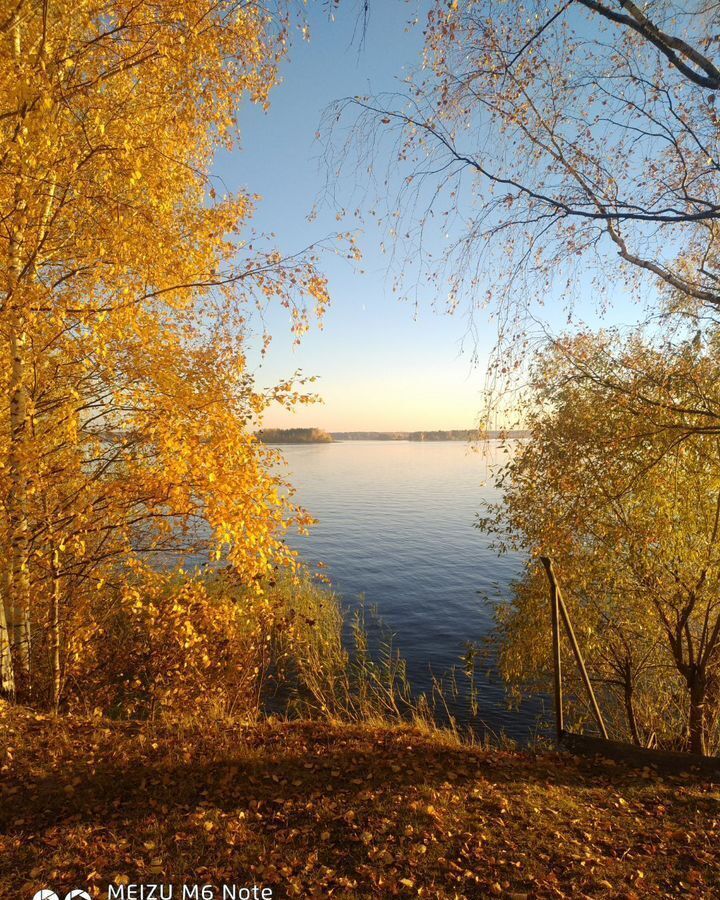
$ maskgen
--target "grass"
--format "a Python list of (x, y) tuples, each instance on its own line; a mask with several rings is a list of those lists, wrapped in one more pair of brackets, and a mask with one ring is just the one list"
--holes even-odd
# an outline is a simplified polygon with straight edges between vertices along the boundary
[(688, 777), (663, 778), (595, 760), (582, 760), (553, 752), (525, 752), (469, 747), (439, 733), (427, 734), (407, 726), (377, 727), (306, 722), (267, 722), (259, 725), (110, 722), (104, 719), (54, 718), (3, 706), (0, 713), (0, 898), (30, 900), (37, 889), (85, 887), (93, 897), (106, 896), (109, 884), (174, 884), (177, 898), (183, 883), (271, 887), (273, 897), (347, 898), (422, 897), (432, 898), (533, 897), (716, 897), (720, 895), (720, 787)]

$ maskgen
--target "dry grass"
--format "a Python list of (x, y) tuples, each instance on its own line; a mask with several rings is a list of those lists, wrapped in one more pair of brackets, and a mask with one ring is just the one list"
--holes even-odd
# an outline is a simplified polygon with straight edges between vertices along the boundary
[(173, 883), (178, 897), (181, 883), (260, 885), (273, 888), (273, 897), (349, 898), (415, 896), (432, 898), (529, 897), (720, 897), (720, 788), (688, 778), (667, 778), (549, 752), (525, 753), (467, 747), (405, 727), (334, 726), (320, 723), (269, 723), (257, 726), (215, 725), (206, 727), (41, 717), (6, 707), (0, 711), (0, 898), (28, 900), (39, 887), (86, 887), (93, 896), (103, 896), (110, 883)]

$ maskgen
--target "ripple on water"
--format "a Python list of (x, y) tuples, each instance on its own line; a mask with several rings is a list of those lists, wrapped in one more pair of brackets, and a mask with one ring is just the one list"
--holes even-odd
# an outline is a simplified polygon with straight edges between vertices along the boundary
[[(405, 659), (413, 687), (427, 692), (432, 685), (431, 670), (438, 675), (458, 663), (468, 641), (480, 642), (491, 630), (491, 615), (481, 597), (508, 598), (510, 582), (520, 573), (524, 559), (517, 554), (499, 558), (490, 548), (488, 539), (472, 525), (483, 503), (498, 499), (498, 493), (490, 484), (492, 469), (502, 459), (495, 446), (485, 454), (471, 451), (464, 442), (349, 442), (320, 445), (287, 445), (282, 447), (298, 502), (320, 520), (308, 537), (294, 536), (289, 541), (310, 565), (323, 561), (335, 589), (350, 607), (363, 595), (368, 604), (376, 605)], [(480, 717), (492, 729), (522, 740), (535, 730), (541, 705), (535, 702), (518, 713), (507, 709), (502, 685), (492, 673), (489, 679), (478, 673)], [(463, 722), (468, 722), (467, 699), (460, 698), (451, 711)]]

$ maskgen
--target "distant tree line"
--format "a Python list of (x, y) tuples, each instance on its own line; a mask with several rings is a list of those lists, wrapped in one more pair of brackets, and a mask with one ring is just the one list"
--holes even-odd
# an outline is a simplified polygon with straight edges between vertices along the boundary
[(332, 436), (334, 440), (385, 440), (390, 441), (409, 440), (409, 432), (378, 432), (368, 431), (366, 432), (333, 432)]
[(324, 430), (316, 428), (302, 428), (276, 429), (263, 429), (258, 432), (258, 436), (263, 443), (327, 443), (333, 441), (333, 437)]
[(483, 438), (519, 438), (528, 436), (528, 432), (519, 430), (507, 431), (494, 431), (483, 433), (473, 429), (463, 430), (442, 430), (409, 432), (405, 431), (393, 431), (389, 432), (369, 431), (328, 432), (317, 428), (294, 428), (286, 429), (273, 428), (259, 430), (258, 437), (265, 443), (326, 443), (334, 441), (360, 440), (397, 441), (466, 441)]
[(468, 429), (464, 430), (444, 430), (401, 432), (331, 432), (333, 440), (384, 440), (407, 441), (467, 441), (475, 439), (504, 437), (509, 438), (518, 438), (527, 436), (527, 432), (518, 430), (503, 432), (499, 431), (481, 432), (475, 429)]

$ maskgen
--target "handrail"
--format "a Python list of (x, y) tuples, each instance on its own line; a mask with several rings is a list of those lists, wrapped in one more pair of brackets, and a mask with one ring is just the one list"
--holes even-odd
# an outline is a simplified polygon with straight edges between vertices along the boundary
[(558, 742), (562, 739), (564, 732), (564, 722), (562, 702), (562, 675), (560, 651), (560, 639), (559, 618), (562, 618), (580, 673), (588, 694), (594, 715), (603, 738), (608, 741), (608, 733), (572, 626), (553, 567), (552, 558), (541, 556), (540, 560), (544, 567), (548, 578), (550, 589), (553, 641), (555, 714)]

